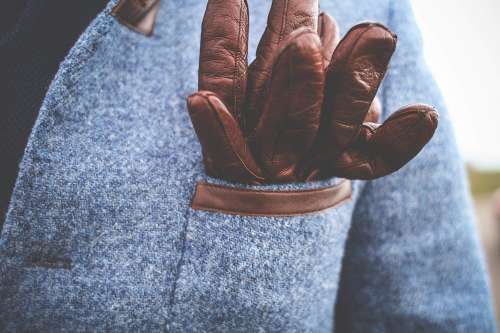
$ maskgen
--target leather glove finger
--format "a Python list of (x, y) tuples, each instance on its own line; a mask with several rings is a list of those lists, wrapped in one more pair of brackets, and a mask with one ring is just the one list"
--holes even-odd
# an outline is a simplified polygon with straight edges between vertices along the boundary
[[(324, 64), (325, 70), (329, 65), (333, 54), (340, 41), (340, 30), (336, 21), (331, 16), (323, 12), (319, 14), (318, 25), (318, 34), (320, 37), (322, 45), (322, 52), (324, 60)], [(382, 112), (382, 106), (378, 98), (375, 97), (365, 117), (364, 122), (378, 122)]]
[(206, 91), (200, 91), (188, 97), (188, 108), (192, 123), (202, 147), (204, 162), (207, 173), (213, 177), (245, 183), (259, 184), (263, 182), (262, 172), (253, 158), (239, 126), (234, 118), (220, 99), (214, 93)]
[(267, 177), (277, 182), (287, 182), (296, 181), (295, 167), (298, 163), (311, 148), (316, 138), (319, 127), (324, 87), (324, 75), (321, 43), (316, 32), (306, 28), (300, 28), (289, 35), (282, 44), (272, 72), (272, 78), (268, 89), (269, 93), (262, 110), (262, 114), (251, 140), (251, 146), (255, 156), (264, 170)]
[(351, 179), (360, 179), (369, 180), (385, 176), (398, 170), (416, 156), (432, 137), (437, 127), (438, 115), (434, 108), (421, 104), (416, 104), (401, 109), (390, 116), (382, 125), (371, 123), (363, 124), (357, 143), (351, 148), (343, 152), (333, 167), (335, 175)]
[(326, 86), (321, 133), (322, 137), (322, 155), (327, 158), (334, 159), (355, 141), (363, 121), (374, 99), (379, 86), (383, 79), (391, 57), (395, 50), (397, 37), (383, 25), (376, 23), (362, 23), (352, 28), (337, 46), (326, 75)]
[(382, 112), (382, 105), (378, 97), (375, 97), (367, 113), (363, 122), (379, 123)]
[(199, 72), (199, 91), (210, 91), (220, 98), (239, 123), (240, 114), (245, 102), (247, 79), (248, 31), (249, 26), (248, 17), (248, 8), (246, 0), (209, 0), (207, 6), (202, 25)]
[(335, 20), (331, 16), (326, 13), (322, 12), (319, 16), (318, 21), (318, 34), (321, 40), (322, 48), (322, 53), (324, 60), (324, 68), (326, 69), (329, 65), (333, 54), (335, 49), (340, 41), (340, 30)]
[(245, 129), (247, 133), (255, 128), (260, 116), (260, 111), (265, 100), (265, 90), (271, 75), (272, 69), (278, 48), (287, 35), (302, 26), (317, 31), (319, 6), (318, 0), (273, 0), (269, 15), (266, 29), (260, 41), (257, 49), (256, 58), (249, 67), (249, 90), (246, 119), (248, 124)]

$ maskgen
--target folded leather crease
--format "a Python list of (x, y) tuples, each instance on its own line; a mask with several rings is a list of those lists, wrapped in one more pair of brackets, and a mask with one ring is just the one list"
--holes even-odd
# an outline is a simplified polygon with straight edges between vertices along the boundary
[(343, 180), (342, 182), (333, 186), (315, 189), (287, 191), (242, 189), (233, 187), (211, 184), (204, 182), (200, 182), (197, 184), (191, 207), (196, 210), (200, 210), (211, 211), (235, 215), (256, 216), (292, 216), (317, 212), (333, 207), (351, 198), (352, 188), (350, 180)]

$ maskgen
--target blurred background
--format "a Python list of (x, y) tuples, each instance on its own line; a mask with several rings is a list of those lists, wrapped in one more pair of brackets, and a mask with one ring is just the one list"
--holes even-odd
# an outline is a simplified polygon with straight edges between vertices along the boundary
[(489, 269), (495, 301), (498, 326), (500, 331), (500, 146), (500, 110), (497, 109), (496, 102), (500, 94), (500, 0), (457, 1), (453, 0), (412, 0), (412, 4), (423, 35), (425, 56), (446, 99), (454, 125), (459, 145), (466, 162), (476, 209), (477, 222)]

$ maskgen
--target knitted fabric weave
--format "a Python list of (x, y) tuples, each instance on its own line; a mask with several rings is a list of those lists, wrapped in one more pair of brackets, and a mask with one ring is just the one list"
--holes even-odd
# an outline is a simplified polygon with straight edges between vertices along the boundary
[(0, 128), (0, 209), (0, 230), (1, 230), (18, 171), (18, 167), (25, 149), (28, 138), (47, 90), (61, 62), (87, 25), (106, 4), (106, 0), (80, 0), (76, 1), (58, 0), (45, 1), (35, 0), (14, 0), (0, 10), (0, 98), (2, 102)]

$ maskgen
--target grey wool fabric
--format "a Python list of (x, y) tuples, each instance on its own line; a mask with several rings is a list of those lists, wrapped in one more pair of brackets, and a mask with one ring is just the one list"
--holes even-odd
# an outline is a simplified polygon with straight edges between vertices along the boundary
[[(358, 21), (373, 20), (384, 22), (399, 35), (399, 46), (380, 94), (386, 111), (417, 101), (435, 105), (440, 113), (440, 125), (435, 137), (415, 160), (393, 175), (371, 182), (354, 182), (353, 200), (322, 212), (294, 217), (246, 217), (191, 210), (190, 203), (197, 181), (222, 182), (205, 176), (200, 149), (185, 106), (185, 97), (196, 90), (200, 26), (207, 1), (193, 0), (162, 0), (154, 35), (149, 39), (122, 26), (109, 14), (115, 0), (94, 20), (65, 59), (48, 92), (26, 150), (0, 242), (0, 332), (418, 332), (494, 332), (489, 291), (475, 231), (466, 180), (446, 107), (423, 61), (420, 37), (407, 0), (322, 1), (322, 8), (337, 19), (344, 32)], [(250, 0), (251, 20), (251, 55), (265, 26), (270, 1)], [(285, 189), (320, 187), (341, 181), (334, 179), (318, 183), (275, 185), (270, 188)]]

